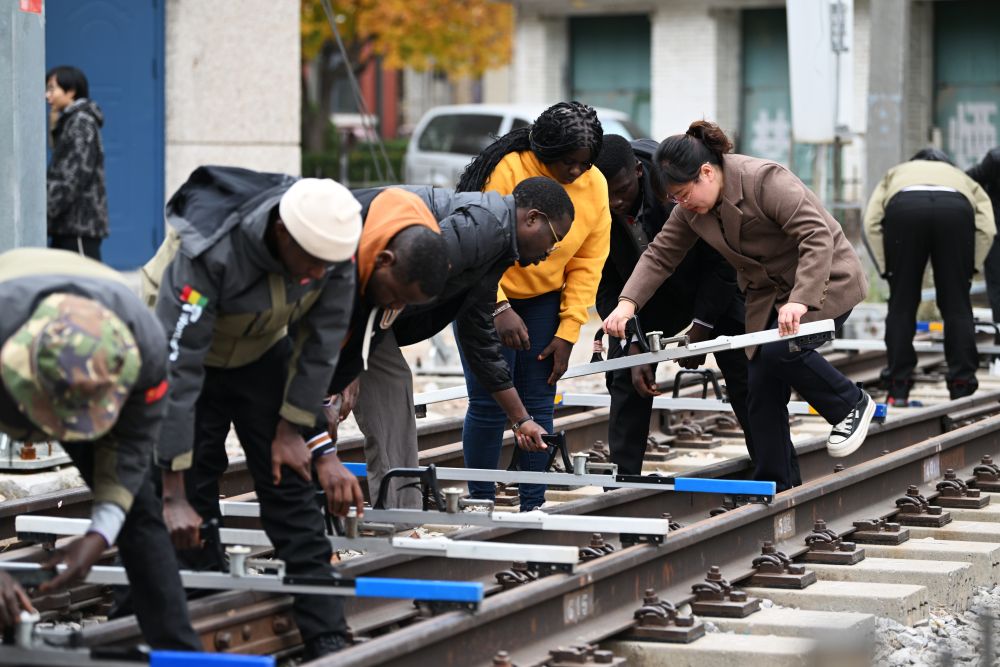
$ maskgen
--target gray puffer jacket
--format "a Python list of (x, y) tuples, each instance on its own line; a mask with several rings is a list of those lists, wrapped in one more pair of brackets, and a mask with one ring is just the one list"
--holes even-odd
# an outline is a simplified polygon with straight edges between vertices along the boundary
[(53, 130), (54, 147), (47, 173), (47, 211), (48, 233), (96, 238), (106, 238), (109, 233), (109, 225), (105, 179), (104, 154), (100, 131), (104, 121), (103, 113), (93, 101), (83, 98), (74, 102), (61, 114)]

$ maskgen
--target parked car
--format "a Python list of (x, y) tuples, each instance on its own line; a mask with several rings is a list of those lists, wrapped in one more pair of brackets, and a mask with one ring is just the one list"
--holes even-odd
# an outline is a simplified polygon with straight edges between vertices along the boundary
[[(529, 125), (548, 107), (541, 105), (482, 104), (440, 106), (429, 109), (417, 124), (410, 140), (405, 158), (405, 182), (411, 184), (427, 184), (443, 187), (454, 187), (467, 164), (483, 149), (499, 137), (512, 130)], [(625, 112), (603, 108), (596, 108), (605, 134), (619, 134), (629, 139), (645, 136)]]

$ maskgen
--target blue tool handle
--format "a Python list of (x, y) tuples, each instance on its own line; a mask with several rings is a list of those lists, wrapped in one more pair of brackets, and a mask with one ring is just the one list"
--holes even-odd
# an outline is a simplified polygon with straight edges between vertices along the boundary
[(149, 663), (151, 667), (274, 667), (276, 663), (274, 656), (248, 655), (217, 653), (207, 653), (161, 650), (155, 650), (150, 653)]
[(348, 471), (357, 477), (367, 477), (366, 464), (362, 463), (344, 462), (343, 464)]
[(773, 496), (776, 492), (776, 482), (766, 481), (718, 479), (698, 478), (674, 478), (674, 491), (713, 493), (741, 495)]
[(386, 578), (360, 577), (355, 580), (355, 593), (357, 597), (369, 597), (478, 603), (482, 601), (484, 594), (483, 584), (479, 582), (469, 582)]

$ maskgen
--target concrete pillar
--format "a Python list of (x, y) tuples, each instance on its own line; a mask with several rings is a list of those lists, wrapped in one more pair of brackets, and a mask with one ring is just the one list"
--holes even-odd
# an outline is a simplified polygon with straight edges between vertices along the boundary
[[(715, 122), (718, 118), (718, 82), (719, 47), (729, 48), (733, 45), (719, 43), (719, 26), (707, 3), (689, 0), (681, 0), (660, 6), (651, 15), (651, 52), (652, 80), (651, 84), (652, 134), (659, 139), (685, 131), (693, 120), (704, 118)], [(729, 131), (735, 128), (723, 128)]]
[(519, 13), (515, 25), (513, 60), (511, 69), (513, 102), (524, 104), (552, 104), (566, 99), (568, 94), (568, 61), (569, 57), (568, 22), (566, 16), (548, 17)]
[(46, 128), (44, 44), (44, 19), (38, 2), (38, 13), (24, 11), (34, 4), (17, 0), (0, 0), (0, 55), (0, 129), (0, 190), (0, 209), (3, 213), (3, 220), (0, 224), (0, 252), (22, 246), (46, 246)]
[(300, 15), (299, 3), (261, 0), (209, 4), (200, 0), (168, 0), (166, 7), (166, 197), (170, 196), (196, 167), (205, 164), (218, 164), (297, 174), (301, 170), (300, 127), (301, 90)]
[(867, 112), (866, 169), (867, 179), (864, 195), (865, 202), (884, 172), (905, 159), (907, 80), (907, 61), (910, 37), (910, 0), (880, 0), (870, 4), (870, 35), (877, 36), (869, 41), (870, 61)]

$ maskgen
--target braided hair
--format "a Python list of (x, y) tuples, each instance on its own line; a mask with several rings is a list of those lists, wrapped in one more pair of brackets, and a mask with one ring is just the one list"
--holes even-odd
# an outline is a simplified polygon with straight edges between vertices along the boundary
[(555, 104), (544, 111), (532, 125), (509, 132), (484, 149), (465, 169), (458, 182), (457, 191), (483, 191), (493, 171), (502, 159), (509, 153), (531, 150), (543, 164), (550, 164), (582, 148), (589, 148), (591, 163), (596, 160), (602, 150), (603, 130), (593, 107), (576, 101)]

